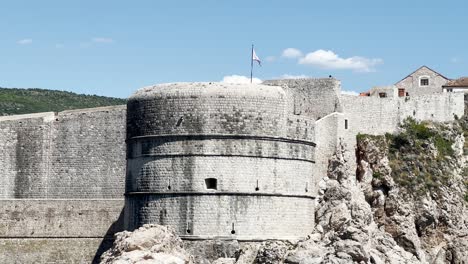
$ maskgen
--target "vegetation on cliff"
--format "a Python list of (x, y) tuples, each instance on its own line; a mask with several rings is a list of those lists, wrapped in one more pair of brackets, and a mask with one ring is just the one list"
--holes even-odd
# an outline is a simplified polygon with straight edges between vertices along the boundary
[(58, 112), (66, 110), (116, 105), (121, 105), (126, 103), (126, 99), (108, 97), (93, 95), (76, 94), (71, 92), (42, 89), (29, 89), (7, 88), (0, 88), (0, 115), (7, 115), (22, 114), (42, 112)]
[[(388, 133), (384, 136), (358, 135), (358, 141), (369, 139), (376, 143), (382, 152), (388, 156), (389, 163), (391, 170), (391, 176), (398, 185), (411, 191), (410, 194), (420, 195), (427, 192), (433, 193), (438, 191), (440, 187), (449, 185), (450, 180), (453, 176), (454, 170), (458, 168), (459, 164), (458, 158), (453, 147), (455, 143), (464, 133), (468, 133), (468, 125), (463, 119), (450, 124), (446, 124), (427, 122), (418, 122), (408, 117), (401, 125), (401, 131), (396, 134), (392, 134)], [(374, 178), (378, 178), (384, 173), (374, 169)], [(468, 170), (464, 175), (468, 188)], [(468, 193), (466, 197), (468, 201)]]

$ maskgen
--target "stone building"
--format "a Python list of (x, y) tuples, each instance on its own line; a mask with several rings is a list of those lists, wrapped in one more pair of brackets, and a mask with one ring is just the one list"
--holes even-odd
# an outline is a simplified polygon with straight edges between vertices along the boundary
[(395, 84), (395, 85), (399, 90), (399, 94), (404, 94), (410, 96), (415, 96), (424, 95), (442, 92), (442, 86), (446, 84), (450, 79), (437, 72), (430, 68), (426, 66), (422, 66)]
[(446, 84), (442, 86), (444, 92), (457, 92), (468, 93), (468, 77), (463, 77), (458, 79), (452, 80), (446, 83)]

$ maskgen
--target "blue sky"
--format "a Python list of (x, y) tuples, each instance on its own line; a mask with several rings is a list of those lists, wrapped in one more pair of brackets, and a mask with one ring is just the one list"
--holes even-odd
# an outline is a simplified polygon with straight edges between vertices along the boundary
[(344, 90), (361, 91), (376, 85), (394, 84), (420, 66), (426, 65), (451, 78), (468, 76), (468, 36), (467, 25), (468, 3), (464, 1), (358, 1), (252, 1), (214, 1), (109, 1), (105, 0), (59, 1), (44, 0), (40, 1), (6, 0), (0, 3), (1, 16), (0, 21), (0, 87), (37, 87), (126, 98), (138, 88), (156, 83), (186, 81), (220, 81), (226, 76), (237, 75), (246, 76), (250, 75), (250, 50), (252, 42), (264, 66), (254, 68), (254, 76), (262, 80), (290, 76), (324, 77), (331, 75), (341, 80)]

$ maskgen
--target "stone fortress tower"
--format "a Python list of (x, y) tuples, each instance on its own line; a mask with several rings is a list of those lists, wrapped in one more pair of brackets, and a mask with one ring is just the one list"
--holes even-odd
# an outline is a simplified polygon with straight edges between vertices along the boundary
[(127, 229), (131, 230), (147, 223), (161, 224), (174, 226), (181, 237), (187, 239), (234, 238), (241, 240), (289, 239), (305, 237), (314, 229), (314, 206), (313, 186), (314, 182), (314, 121), (291, 113), (286, 91), (279, 86), (212, 83), (176, 83), (151, 86), (139, 90), (129, 98), (127, 109), (127, 161), (125, 222)]
[[(312, 232), (314, 225), (314, 198), (324, 194), (319, 181), (326, 180), (329, 161), (338, 147), (354, 151), (358, 133), (377, 135), (398, 132), (399, 124), (408, 117), (420, 120), (441, 122), (452, 121), (465, 114), (464, 93), (427, 91), (422, 80), (429, 77), (429, 85), (440, 78), (423, 67), (407, 78), (421, 81), (421, 87), (395, 86), (397, 96), (361, 96), (341, 95), (341, 82), (333, 78), (313, 78), (264, 81), (262, 85), (211, 83), (185, 83), (157, 85), (139, 90), (129, 100), (128, 105), (25, 115), (0, 117), (0, 221), (0, 263), (90, 263), (109, 247), (116, 232), (134, 229), (145, 223), (172, 225), (184, 239), (230, 238), (242, 240), (291, 239), (304, 237)], [(349, 158), (350, 171), (356, 164), (354, 157)], [(402, 88), (410, 93), (399, 93)], [(412, 93), (410, 89), (423, 89)]]

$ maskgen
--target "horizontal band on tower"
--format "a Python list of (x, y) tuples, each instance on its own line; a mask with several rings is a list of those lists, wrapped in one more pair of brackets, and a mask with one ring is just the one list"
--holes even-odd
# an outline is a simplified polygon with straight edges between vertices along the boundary
[(270, 141), (286, 142), (286, 143), (307, 145), (315, 147), (316, 145), (314, 142), (305, 140), (296, 139), (280, 137), (263, 136), (245, 135), (216, 134), (185, 134), (181, 135), (173, 134), (169, 134), (165, 135), (152, 135), (138, 136), (132, 137), (126, 140), (126, 142), (138, 140), (143, 139), (171, 138), (176, 138), (176, 140), (199, 140), (222, 139), (244, 139)]
[(153, 195), (178, 196), (191, 196), (189, 195), (198, 196), (255, 196), (259, 196), (280, 197), (289, 197), (300, 198), (315, 199), (315, 196), (306, 195), (292, 194), (271, 193), (259, 192), (227, 192), (209, 191), (206, 192), (126, 192), (125, 195), (126, 196)]
[(235, 154), (169, 154), (165, 155), (161, 154), (145, 154), (130, 159), (137, 159), (143, 157), (159, 157), (163, 158), (184, 157), (243, 157), (250, 158), (269, 159), (290, 160), (309, 162), (315, 164), (315, 160), (304, 159), (300, 158), (288, 158), (284, 157), (266, 156), (245, 155)]

